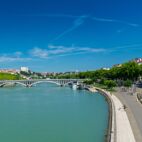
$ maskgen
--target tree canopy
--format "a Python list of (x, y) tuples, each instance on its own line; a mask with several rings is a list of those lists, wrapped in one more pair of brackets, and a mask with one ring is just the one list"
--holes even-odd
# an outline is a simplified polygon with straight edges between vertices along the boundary
[[(137, 81), (140, 76), (142, 76), (142, 65), (138, 65), (137, 63), (133, 62), (129, 62), (125, 63), (120, 66), (115, 66), (110, 69), (111, 70), (98, 69), (100, 70), (90, 71), (83, 72), (68, 74), (61, 74), (55, 77), (58, 78), (67, 78), (65, 79), (74, 78), (86, 79), (90, 79), (94, 82), (103, 83), (104, 85), (104, 81), (107, 80), (113, 80), (117, 82), (117, 83), (123, 81), (126, 83), (130, 83), (132, 80), (132, 82)], [(126, 81), (129, 80), (130, 82)], [(90, 80), (89, 82), (91, 82)], [(123, 84), (124, 86), (124, 83)]]

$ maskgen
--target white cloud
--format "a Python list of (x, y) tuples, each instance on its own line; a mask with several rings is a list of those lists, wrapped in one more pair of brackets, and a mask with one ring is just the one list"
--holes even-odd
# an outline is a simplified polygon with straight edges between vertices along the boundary
[(93, 53), (104, 52), (105, 50), (106, 49), (97, 48), (83, 47), (77, 46), (71, 45), (73, 46), (66, 46), (58, 45), (60, 46), (54, 45), (47, 45), (49, 46), (45, 49), (37, 47), (34, 48), (28, 51), (23, 54), (23, 53), (18, 51), (10, 54), (4, 54), (4, 53), (0, 55), (0, 62), (22, 62), (34, 60), (43, 59), (47, 59), (52, 57), (53, 58), (59, 56), (68, 56), (82, 54), (89, 53)]
[(65, 56), (72, 55), (88, 53), (93, 53), (104, 52), (105, 50), (106, 49), (98, 48), (83, 47), (77, 46), (63, 46), (49, 45), (47, 49), (37, 48), (39, 47), (34, 48), (30, 51), (30, 55), (34, 57), (40, 58), (44, 59), (45, 58), (57, 56)]
[(64, 48), (62, 49), (57, 49), (48, 51), (50, 55), (51, 54), (61, 54), (71, 52), (75, 49), (73, 48)]
[(30, 61), (32, 59), (30, 58), (24, 58), (16, 57), (4, 56), (0, 56), (0, 62), (12, 62), (16, 61), (17, 62), (26, 61)]
[(79, 51), (83, 51), (86, 52), (84, 51), (89, 52), (97, 52), (95, 53), (100, 52), (104, 52), (106, 50), (102, 48), (96, 48), (84, 47), (85, 48), (79, 47), (78, 49)]
[(73, 47), (57, 46), (53, 45), (49, 45), (48, 47), (49, 49), (48, 53), (51, 54), (61, 54), (71, 52), (73, 52), (75, 48)]
[(121, 51), (128, 50), (126, 51), (131, 50), (142, 49), (141, 46), (142, 48), (142, 44), (129, 44), (131, 45), (126, 45), (118, 46), (110, 48), (106, 48), (108, 49), (106, 50), (108, 53)]
[(74, 52), (72, 53), (79, 52), (103, 52), (106, 50), (102, 48), (95, 48), (87, 47), (73, 46), (75, 45), (70, 46), (66, 47), (68, 46), (59, 46), (49, 45), (49, 48), (53, 50), (49, 50), (49, 53), (53, 54), (68, 53)]
[(116, 20), (111, 19), (99, 18), (95, 17), (91, 17), (92, 20), (103, 22), (116, 22)]
[(23, 53), (19, 51), (18, 51), (13, 54), (17, 57), (20, 57)]
[(19, 62), (33, 60), (31, 58), (27, 57), (20, 57), (24, 54), (23, 53), (18, 51), (13, 53), (8, 54), (6, 53), (0, 54), (0, 62)]
[(36, 48), (33, 48), (30, 52), (31, 55), (35, 57), (43, 58), (47, 58), (48, 56), (48, 50), (39, 48), (38, 47), (34, 47)]

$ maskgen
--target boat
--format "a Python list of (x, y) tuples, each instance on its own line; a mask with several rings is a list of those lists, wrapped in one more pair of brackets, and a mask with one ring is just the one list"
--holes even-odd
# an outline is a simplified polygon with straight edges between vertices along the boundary
[(72, 86), (73, 90), (79, 90), (83, 89), (81, 84), (80, 84), (76, 83), (78, 84), (73, 84)]

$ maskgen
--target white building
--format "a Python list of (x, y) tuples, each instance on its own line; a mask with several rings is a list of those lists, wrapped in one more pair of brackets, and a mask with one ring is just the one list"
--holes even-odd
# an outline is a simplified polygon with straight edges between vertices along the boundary
[(110, 70), (110, 68), (105, 68), (107, 67), (101, 69), (105, 70)]
[(22, 67), (21, 66), (20, 71), (27, 72), (29, 71), (29, 68), (27, 67)]
[(133, 60), (139, 65), (141, 65), (142, 63), (142, 58), (137, 58)]

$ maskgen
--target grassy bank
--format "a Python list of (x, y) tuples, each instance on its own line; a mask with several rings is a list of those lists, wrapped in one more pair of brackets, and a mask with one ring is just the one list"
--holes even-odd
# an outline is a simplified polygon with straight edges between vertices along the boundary
[(19, 74), (15, 74), (5, 73), (0, 73), (0, 80), (17, 80), (22, 79), (20, 75)]

